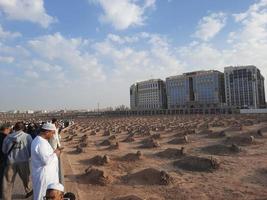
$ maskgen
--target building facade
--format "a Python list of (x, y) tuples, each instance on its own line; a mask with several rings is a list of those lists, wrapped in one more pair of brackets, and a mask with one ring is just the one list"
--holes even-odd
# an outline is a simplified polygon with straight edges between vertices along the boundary
[(210, 107), (220, 107), (225, 104), (224, 74), (214, 70), (208, 71), (198, 71), (194, 72), (186, 73), (182, 75), (174, 76), (166, 78), (166, 87), (168, 104), (168, 108), (171, 109), (195, 108)]
[(166, 92), (165, 82), (163, 80), (157, 79), (152, 79), (147, 81), (139, 82), (131, 86), (130, 91), (130, 101), (131, 109), (134, 110), (149, 110), (162, 109), (166, 109), (167, 107)]
[(264, 108), (266, 103), (265, 99), (264, 78), (261, 74), (260, 70), (254, 66), (242, 66), (234, 67), (226, 67), (224, 71), (225, 81), (225, 85), (226, 101), (228, 106), (240, 109), (243, 108)]

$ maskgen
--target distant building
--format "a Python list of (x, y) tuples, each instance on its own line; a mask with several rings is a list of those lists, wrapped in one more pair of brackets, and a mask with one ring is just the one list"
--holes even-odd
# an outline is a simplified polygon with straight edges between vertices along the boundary
[(213, 70), (208, 71), (200, 71), (192, 72), (166, 78), (166, 87), (168, 103), (168, 108), (171, 109), (192, 108), (211, 107), (219, 107), (225, 104), (225, 99), (224, 78), (223, 73)]
[(134, 110), (149, 110), (162, 109), (166, 109), (167, 106), (166, 93), (165, 81), (158, 79), (150, 79), (152, 80), (142, 81), (144, 82), (139, 82), (131, 86), (130, 91), (130, 97), (131, 109)]
[(26, 110), (25, 113), (30, 114), (34, 114), (34, 111), (32, 110)]
[(266, 104), (265, 97), (264, 82), (264, 78), (261, 74), (260, 70), (254, 66), (240, 66), (236, 67), (226, 67), (224, 71), (225, 77), (225, 85), (226, 101), (229, 106), (237, 108), (264, 108)]

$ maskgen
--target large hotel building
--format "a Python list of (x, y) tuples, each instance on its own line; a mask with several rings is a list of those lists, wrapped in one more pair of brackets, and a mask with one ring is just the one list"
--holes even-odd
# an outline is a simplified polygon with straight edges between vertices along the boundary
[(218, 108), (227, 107), (236, 109), (247, 108), (261, 108), (265, 107), (265, 101), (264, 78), (261, 74), (259, 69), (254, 66), (241, 66), (239, 67), (226, 67), (224, 73), (214, 70), (190, 72), (175, 76), (167, 77), (165, 82), (159, 79), (154, 79), (133, 84), (130, 88), (130, 104), (132, 110), (140, 110), (171, 109), (190, 109), (199, 108), (203, 109), (208, 108)]
[(166, 109), (167, 107), (166, 90), (165, 83), (163, 80), (157, 79), (153, 79), (141, 82), (140, 82), (133, 84), (130, 88), (130, 101), (131, 109), (138, 110), (145, 110)]
[(198, 71), (196, 72), (186, 73), (182, 75), (174, 76), (166, 78), (166, 82), (168, 105), (168, 109), (192, 108), (205, 107), (218, 107), (225, 103), (224, 98), (225, 100), (224, 83), (224, 77), (222, 72), (216, 71)]
[(226, 67), (224, 71), (225, 71), (224, 76), (225, 74), (226, 101), (228, 106), (232, 107), (241, 108), (261, 108), (265, 107), (265, 95), (264, 82), (264, 78), (261, 74), (260, 70), (254, 66), (243, 66), (239, 67)]

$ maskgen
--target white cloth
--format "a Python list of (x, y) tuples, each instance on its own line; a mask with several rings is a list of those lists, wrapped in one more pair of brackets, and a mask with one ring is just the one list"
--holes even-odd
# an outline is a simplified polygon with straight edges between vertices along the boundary
[(42, 129), (51, 131), (55, 131), (57, 129), (55, 125), (56, 124), (53, 124), (48, 122), (44, 124), (43, 123)]
[(49, 184), (55, 183), (59, 183), (59, 173), (58, 158), (56, 154), (54, 152), (51, 146), (46, 139), (43, 138), (39, 136), (37, 136), (33, 141), (31, 147), (31, 156), (32, 176), (33, 188), (34, 200), (42, 200), (46, 193), (47, 188)]
[(49, 185), (48, 185), (47, 189), (56, 190), (62, 192), (64, 192), (64, 186), (62, 184), (58, 183), (53, 183)]
[(58, 131), (58, 129), (56, 129), (54, 134), (52, 138), (49, 140), (49, 144), (50, 144), (53, 150), (55, 150), (59, 147), (61, 147), (59, 136)]

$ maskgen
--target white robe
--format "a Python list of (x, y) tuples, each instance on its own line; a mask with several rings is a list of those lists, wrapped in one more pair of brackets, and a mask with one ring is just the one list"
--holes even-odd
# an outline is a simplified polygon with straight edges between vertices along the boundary
[(49, 184), (54, 183), (59, 183), (59, 173), (58, 158), (56, 154), (54, 152), (51, 146), (46, 139), (43, 138), (39, 136), (37, 136), (33, 141), (31, 145), (31, 158), (32, 174), (33, 190), (34, 196), (34, 200), (42, 200), (46, 193), (47, 187)]

